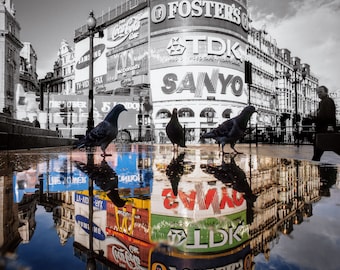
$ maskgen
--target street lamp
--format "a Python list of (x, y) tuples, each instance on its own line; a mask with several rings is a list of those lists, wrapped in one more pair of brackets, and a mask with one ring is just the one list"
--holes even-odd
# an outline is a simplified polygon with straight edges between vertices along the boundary
[(143, 98), (141, 94), (139, 97), (139, 105), (138, 122), (138, 139), (139, 143), (141, 140), (142, 134), (141, 136), (142, 130), (143, 121), (142, 106)]
[(214, 114), (214, 110), (212, 108), (208, 108), (206, 112), (207, 122), (208, 123), (213, 123)]
[(71, 106), (69, 111), (70, 113), (70, 123), (69, 121), (70, 130), (69, 137), (72, 138), (72, 133), (73, 121), (72, 123), (73, 119), (72, 120), (73, 114), (72, 116), (74, 109), (73, 111), (73, 106), (71, 102)]
[(49, 120), (50, 116), (50, 86), (51, 85), (47, 84), (47, 128), (49, 131), (50, 127), (50, 118)]
[(91, 9), (89, 16), (87, 20), (87, 28), (88, 26), (90, 44), (89, 53), (90, 60), (89, 61), (89, 94), (88, 99), (89, 97), (88, 104), (89, 111), (88, 115), (87, 128), (87, 133), (91, 131), (94, 127), (93, 110), (93, 41), (95, 32), (96, 24), (97, 23), (92, 10)]
[[(298, 101), (297, 84), (301, 82), (306, 78), (307, 72), (304, 66), (301, 71), (302, 79), (303, 80), (298, 79), (297, 77), (297, 73), (300, 67), (299, 62), (298, 64), (296, 60), (294, 60), (293, 69), (294, 76), (294, 80), (292, 81), (291, 81), (294, 85), (295, 101), (295, 117), (294, 115), (295, 121), (295, 125), (296, 143), (298, 148), (299, 146), (299, 125), (298, 106)], [(285, 74), (287, 81), (290, 81), (291, 77), (289, 70), (287, 70)]]

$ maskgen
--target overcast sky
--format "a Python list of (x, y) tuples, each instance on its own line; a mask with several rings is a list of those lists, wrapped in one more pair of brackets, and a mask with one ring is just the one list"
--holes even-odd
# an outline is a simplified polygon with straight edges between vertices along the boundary
[[(249, 9), (254, 27), (261, 28), (264, 24), (268, 33), (277, 41), (278, 47), (290, 49), (292, 56), (297, 56), (301, 58), (302, 62), (310, 64), (313, 73), (320, 79), (320, 83), (328, 86), (331, 91), (340, 90), (340, 30), (340, 0), (249, 0)], [(101, 0), (97, 1), (89, 0), (13, 0), (17, 11), (16, 17), (21, 26), (21, 40), (31, 42), (35, 49), (38, 56), (37, 72), (40, 78), (53, 69), (53, 63), (57, 58), (57, 54), (61, 41), (65, 38), (73, 47), (74, 30), (85, 24), (90, 10), (93, 9), (96, 16), (100, 16), (111, 8), (115, 8), (116, 4), (125, 0)]]
[(288, 49), (292, 52), (292, 56), (296, 56), (300, 57), (302, 62), (310, 64), (312, 71), (319, 79), (319, 83), (328, 86), (330, 90), (340, 92), (340, 51), (339, 47), (340, 41), (340, 0), (249, 0), (249, 7), (254, 27), (261, 28), (264, 24), (268, 33), (277, 40), (278, 47)]

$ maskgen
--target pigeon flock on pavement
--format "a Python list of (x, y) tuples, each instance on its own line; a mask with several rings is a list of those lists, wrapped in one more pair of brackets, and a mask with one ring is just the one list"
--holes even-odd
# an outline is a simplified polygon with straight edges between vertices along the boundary
[[(240, 114), (233, 118), (226, 120), (217, 127), (206, 133), (201, 135), (202, 138), (209, 139), (207, 138), (215, 139), (217, 143), (221, 146), (222, 153), (225, 153), (224, 148), (225, 144), (230, 144), (230, 146), (236, 153), (240, 153), (235, 148), (237, 141), (244, 137), (246, 132), (248, 123), (252, 115), (256, 111), (254, 106), (246, 106), (241, 112)], [(127, 111), (123, 104), (117, 104), (110, 112), (101, 123), (100, 123), (75, 144), (75, 148), (79, 148), (99, 146), (103, 152), (102, 156), (104, 157), (110, 155), (105, 152), (108, 145), (117, 137), (118, 131), (117, 121), (120, 114), (120, 112)], [(179, 121), (177, 112), (177, 108), (174, 108), (169, 122), (166, 127), (166, 133), (173, 146), (173, 151), (178, 153), (178, 148), (181, 147), (186, 148), (185, 133), (185, 127), (182, 126)]]

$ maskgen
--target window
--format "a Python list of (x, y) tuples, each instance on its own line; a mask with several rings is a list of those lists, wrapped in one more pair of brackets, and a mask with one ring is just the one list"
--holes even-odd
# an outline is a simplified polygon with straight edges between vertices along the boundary
[(169, 110), (165, 109), (162, 109), (158, 111), (156, 115), (156, 118), (162, 118), (160, 119), (169, 118), (171, 117), (171, 112)]
[(200, 117), (210, 117), (210, 116), (214, 117), (216, 113), (216, 112), (213, 108), (209, 107), (204, 109), (203, 109), (200, 114)]
[(182, 108), (178, 110), (178, 116), (181, 117), (194, 117), (195, 115), (192, 109), (188, 108)]
[(228, 118), (227, 119), (231, 118), (231, 116), (232, 110), (230, 109), (225, 109), (222, 114), (223, 119), (224, 118)]

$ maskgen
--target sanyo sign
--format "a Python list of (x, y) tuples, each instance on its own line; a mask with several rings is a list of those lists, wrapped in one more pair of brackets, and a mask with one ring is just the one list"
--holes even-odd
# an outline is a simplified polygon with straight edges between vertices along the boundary
[(244, 89), (243, 73), (239, 71), (227, 68), (219, 67), (219, 68), (208, 66), (181, 66), (174, 68), (165, 68), (152, 71), (152, 78), (158, 78), (156, 79), (152, 79), (152, 85), (153, 89), (161, 89), (153, 94), (153, 101), (172, 100), (181, 100), (186, 99), (190, 100), (195, 99), (206, 99), (212, 96), (217, 100), (233, 100), (237, 99), (238, 102), (246, 102), (246, 94)]

